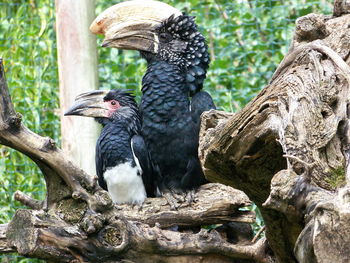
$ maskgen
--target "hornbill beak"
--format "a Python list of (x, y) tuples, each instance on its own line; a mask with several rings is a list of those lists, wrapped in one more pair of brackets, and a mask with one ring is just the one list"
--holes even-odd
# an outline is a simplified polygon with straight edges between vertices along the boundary
[(98, 91), (94, 91), (83, 93), (77, 96), (73, 105), (64, 115), (67, 116), (72, 115), (92, 117), (107, 117), (108, 109), (104, 101), (104, 98), (109, 91), (105, 91), (99, 90)]
[(117, 4), (107, 9), (98, 16), (92, 23), (90, 27), (91, 32), (95, 34), (101, 34), (105, 36), (102, 46), (105, 47), (112, 47), (122, 49), (145, 51), (156, 53), (158, 52), (159, 40), (155, 29), (160, 26), (165, 20), (171, 16), (177, 17), (183, 13), (171, 6), (161, 2), (151, 0), (147, 1), (143, 0), (134, 0), (132, 1), (128, 1)]

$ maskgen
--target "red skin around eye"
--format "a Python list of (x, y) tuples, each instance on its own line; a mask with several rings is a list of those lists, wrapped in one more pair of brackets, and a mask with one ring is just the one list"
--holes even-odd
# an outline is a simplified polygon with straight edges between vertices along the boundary
[(110, 100), (112, 101), (105, 101), (106, 106), (108, 109), (108, 111), (107, 114), (109, 118), (117, 109), (121, 107), (119, 102), (115, 100)]

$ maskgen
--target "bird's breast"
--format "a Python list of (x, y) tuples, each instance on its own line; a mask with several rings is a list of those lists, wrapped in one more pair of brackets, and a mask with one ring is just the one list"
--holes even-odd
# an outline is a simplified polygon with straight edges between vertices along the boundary
[(120, 204), (124, 203), (135, 204), (142, 204), (146, 197), (146, 193), (144, 185), (142, 180), (141, 173), (142, 173), (141, 168), (137, 165), (133, 166), (131, 162), (127, 162), (118, 165), (112, 168), (108, 168), (104, 173), (104, 179), (106, 182), (108, 189), (108, 191), (114, 203)]

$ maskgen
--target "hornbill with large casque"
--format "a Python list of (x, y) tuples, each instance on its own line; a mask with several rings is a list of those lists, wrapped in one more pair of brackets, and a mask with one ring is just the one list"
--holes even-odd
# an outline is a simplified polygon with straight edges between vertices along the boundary
[(142, 117), (142, 133), (153, 161), (160, 169), (161, 177), (158, 181), (158, 189), (162, 194), (169, 193), (174, 193), (191, 190), (206, 182), (198, 157), (198, 149), (200, 116), (203, 111), (215, 108), (213, 101), (208, 93), (201, 91), (210, 60), (205, 39), (198, 30), (193, 17), (182, 13), (178, 10), (164, 3), (156, 1), (143, 1), (135, 0), (121, 3), (113, 6), (106, 10), (94, 20), (90, 28), (93, 33), (106, 35), (102, 46), (124, 49), (139, 50), (148, 63), (147, 71), (143, 78), (142, 85), (142, 96), (140, 110)]
[(144, 140), (140, 135), (141, 123), (138, 107), (132, 95), (128, 92), (120, 90), (86, 92), (77, 97), (74, 104), (64, 115), (73, 115), (93, 117), (103, 126), (103, 128), (96, 144), (96, 169), (99, 185), (110, 193), (113, 202), (119, 204), (123, 203), (138, 204), (142, 204), (147, 195), (151, 197), (155, 195), (155, 188), (156, 178), (154, 178), (154, 168), (151, 164)]

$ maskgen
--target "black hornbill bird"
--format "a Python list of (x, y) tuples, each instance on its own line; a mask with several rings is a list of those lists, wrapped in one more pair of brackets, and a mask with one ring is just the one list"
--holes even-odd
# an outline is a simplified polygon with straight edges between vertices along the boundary
[(148, 63), (147, 71), (142, 80), (142, 96), (140, 110), (142, 117), (142, 134), (144, 138), (152, 160), (159, 168), (162, 177), (157, 181), (157, 186), (161, 193), (175, 193), (191, 190), (206, 182), (198, 157), (200, 115), (204, 111), (216, 108), (209, 93), (201, 91), (210, 60), (205, 39), (198, 30), (193, 17), (189, 16), (166, 4), (156, 1), (146, 1), (134, 0), (115, 5), (106, 10), (94, 20), (90, 28), (93, 33), (106, 35), (102, 46), (124, 49), (139, 50)]
[(109, 91), (94, 91), (81, 94), (76, 99), (74, 104), (64, 115), (74, 115), (92, 117), (103, 126), (103, 128), (96, 144), (96, 169), (99, 185), (110, 193), (113, 202), (119, 204), (123, 203), (138, 204), (142, 204), (147, 195), (151, 197), (155, 195), (155, 180), (153, 177), (154, 172), (149, 157), (144, 140), (140, 135), (141, 123), (138, 107), (132, 95), (126, 91), (116, 90)]

